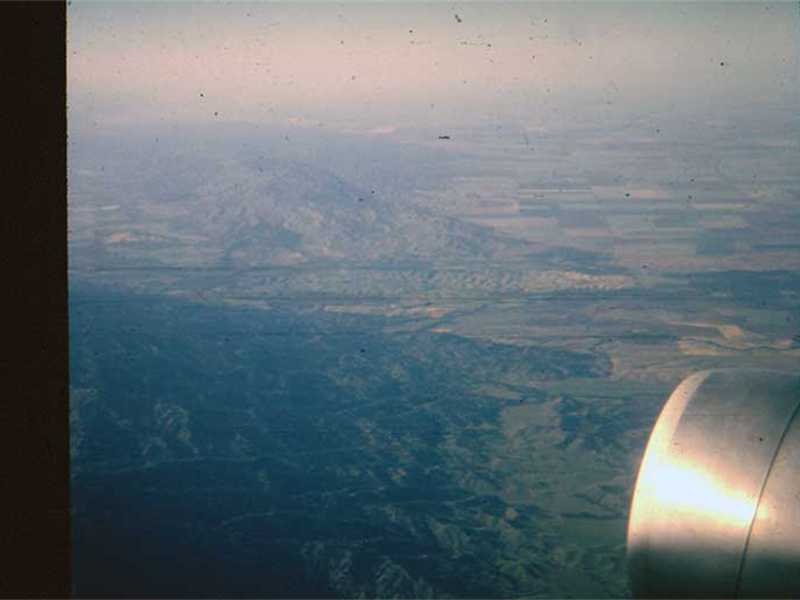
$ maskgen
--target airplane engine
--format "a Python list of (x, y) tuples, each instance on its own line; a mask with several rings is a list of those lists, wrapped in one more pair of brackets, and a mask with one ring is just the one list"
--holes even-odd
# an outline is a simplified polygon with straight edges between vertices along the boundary
[(629, 578), (633, 596), (671, 598), (800, 597), (800, 377), (769, 371), (745, 370), (713, 370), (696, 373), (683, 380), (670, 396), (653, 429), (638, 473), (628, 525), (627, 552)]

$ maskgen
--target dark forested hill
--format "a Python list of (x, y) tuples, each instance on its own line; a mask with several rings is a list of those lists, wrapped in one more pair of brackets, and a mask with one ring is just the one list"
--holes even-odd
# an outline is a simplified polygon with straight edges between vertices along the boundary
[[(76, 592), (82, 596), (359, 596), (490, 596), (528, 580), (529, 591), (546, 590), (553, 534), (537, 523), (542, 510), (529, 501), (510, 504), (503, 498), (504, 470), (477, 467), (500, 438), (500, 411), (521, 401), (480, 395), (475, 386), (491, 378), (501, 381), (511, 372), (542, 381), (604, 374), (608, 366), (591, 355), (550, 349), (522, 349), (429, 332), (389, 338), (382, 334), (385, 318), (213, 308), (171, 299), (107, 292), (78, 285), (71, 292), (71, 317), (73, 530)], [(515, 580), (499, 569), (518, 551)], [(541, 402), (545, 395), (530, 389), (524, 402)]]

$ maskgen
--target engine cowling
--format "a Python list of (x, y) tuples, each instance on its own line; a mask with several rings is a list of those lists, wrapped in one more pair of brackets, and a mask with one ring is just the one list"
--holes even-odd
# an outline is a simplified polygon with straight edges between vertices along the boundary
[(741, 370), (713, 370), (696, 373), (684, 379), (669, 397), (652, 431), (638, 474), (629, 518), (627, 544), (629, 580), (634, 596), (669, 598), (800, 597), (800, 416), (800, 377), (769, 371)]

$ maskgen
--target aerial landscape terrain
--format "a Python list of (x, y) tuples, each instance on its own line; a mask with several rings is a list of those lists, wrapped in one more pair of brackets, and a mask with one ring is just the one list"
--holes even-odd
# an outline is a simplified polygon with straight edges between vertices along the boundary
[[(120, 18), (79, 6), (73, 10), (69, 159), (70, 429), (74, 590), (80, 597), (398, 597), (402, 598), (625, 597), (630, 595), (625, 574), (625, 534), (631, 492), (650, 429), (670, 391), (690, 372), (713, 367), (755, 367), (796, 372), (800, 353), (800, 132), (797, 49), (763, 45), (780, 67), (764, 78), (784, 95), (735, 88), (750, 72), (726, 56), (705, 56), (693, 77), (735, 98), (707, 108), (700, 99), (632, 102), (606, 80), (579, 111), (570, 95), (514, 108), (499, 83), (486, 109), (440, 110), (433, 93), (419, 102), (420, 116), (380, 124), (368, 104), (363, 127), (352, 117), (306, 110), (310, 116), (224, 117), (225, 104), (208, 106), (206, 118), (111, 118), (124, 102), (80, 73), (107, 68), (101, 54)], [(470, 31), (482, 5), (439, 5), (430, 13), (458, 31), (440, 43), (502, 63), (503, 30), (491, 20)], [(573, 51), (602, 57), (602, 44), (579, 28), (547, 29), (572, 17), (543, 5), (523, 5), (526, 45), (551, 35)], [(423, 18), (397, 22), (407, 52), (434, 52)], [(363, 24), (331, 34), (331, 52), (373, 31)], [(728, 31), (711, 15), (708, 45), (727, 49)], [(798, 18), (791, 5), (740, 5), (742, 19), (768, 6)], [(258, 22), (290, 29), (293, 9)], [(210, 84), (192, 89), (193, 102), (211, 102)], [(157, 95), (180, 107), (163, 85)], [(238, 19), (252, 5), (233, 3)]]

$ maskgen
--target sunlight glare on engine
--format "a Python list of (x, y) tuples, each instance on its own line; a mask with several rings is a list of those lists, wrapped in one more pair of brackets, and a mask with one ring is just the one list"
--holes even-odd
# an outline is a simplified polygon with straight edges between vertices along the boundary
[(722, 525), (738, 527), (747, 526), (753, 517), (755, 505), (753, 499), (694, 465), (659, 461), (647, 473), (647, 486), (658, 505), (669, 506), (677, 513), (687, 515), (694, 514)]

